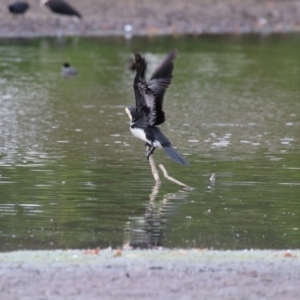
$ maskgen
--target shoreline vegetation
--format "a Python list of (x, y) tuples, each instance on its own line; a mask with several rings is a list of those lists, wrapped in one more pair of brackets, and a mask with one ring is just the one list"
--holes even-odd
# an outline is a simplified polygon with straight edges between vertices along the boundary
[(31, 8), (23, 15), (14, 16), (9, 13), (7, 7), (9, 1), (3, 1), (0, 6), (0, 38), (60, 36), (124, 36), (129, 38), (136, 35), (141, 36), (169, 35), (200, 34), (229, 34), (262, 33), (262, 34), (296, 32), (300, 31), (300, 2), (295, 0), (286, 1), (228, 0), (223, 1), (195, 0), (166, 0), (163, 5), (161, 1), (155, 0), (149, 1), (139, 0), (120, 0), (111, 2), (103, 0), (69, 0), (68, 2), (82, 14), (82, 20), (68, 17), (60, 18), (46, 7), (39, 4), (38, 0), (27, 0)]

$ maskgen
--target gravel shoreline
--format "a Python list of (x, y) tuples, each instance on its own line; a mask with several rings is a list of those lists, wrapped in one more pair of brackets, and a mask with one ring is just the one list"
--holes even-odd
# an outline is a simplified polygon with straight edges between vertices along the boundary
[(279, 33), (300, 31), (300, 2), (296, 0), (285, 1), (253, 0), (232, 0), (216, 1), (202, 0), (198, 1), (192, 0), (183, 1), (179, 0), (167, 0), (163, 2), (156, 0), (149, 1), (141, 0), (118, 0), (113, 2), (102, 0), (68, 0), (84, 17), (81, 21), (66, 17), (64, 20), (58, 20), (57, 16), (50, 12), (48, 8), (39, 5), (37, 0), (28, 0), (31, 6), (28, 12), (23, 16), (11, 16), (7, 10), (7, 4), (11, 1), (7, 0), (0, 4), (0, 37), (4, 38), (11, 37), (34, 37), (63, 35), (64, 36), (91, 36), (124, 35), (124, 26), (128, 24), (132, 25), (132, 30), (128, 35), (144, 35), (148, 36), (159, 35), (201, 34), (208, 33), (218, 34), (225, 33), (235, 34), (250, 33)]
[(300, 299), (300, 250), (286, 251), (261, 250), (253, 251), (214, 251), (202, 249), (184, 250), (115, 250), (107, 249), (101, 250), (87, 250), (21, 251), (4, 253), (0, 253), (0, 299), (16, 299), (20, 300), (35, 299), (51, 300), (92, 299), (182, 299), (246, 300), (268, 299), (277, 300), (281, 299), (296, 300)]

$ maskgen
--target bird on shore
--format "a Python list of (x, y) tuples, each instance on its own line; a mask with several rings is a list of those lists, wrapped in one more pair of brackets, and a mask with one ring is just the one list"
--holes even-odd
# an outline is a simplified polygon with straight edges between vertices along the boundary
[(46, 6), (54, 13), (67, 16), (76, 16), (81, 19), (82, 17), (82, 15), (75, 9), (69, 4), (65, 1), (61, 0), (41, 0), (42, 4), (43, 4)]
[(133, 86), (135, 94), (136, 107), (126, 107), (125, 110), (129, 117), (130, 121), (130, 128), (132, 135), (144, 141), (150, 148), (147, 152), (147, 158), (149, 161), (149, 156), (153, 153), (156, 148), (163, 148), (167, 155), (174, 161), (183, 165), (189, 165), (187, 161), (172, 147), (171, 143), (165, 135), (160, 130), (157, 126), (165, 122), (165, 112), (162, 110), (163, 106), (164, 95), (171, 82), (173, 67), (173, 61), (176, 57), (177, 51), (173, 50), (168, 53), (153, 73), (149, 83), (146, 82), (145, 75), (147, 67), (147, 63), (144, 57), (138, 53), (135, 54), (135, 58), (136, 74)]
[(76, 68), (72, 67), (71, 66), (68, 62), (64, 63), (61, 70), (61, 74), (64, 78), (68, 78), (77, 76), (78, 74), (78, 70)]
[(8, 8), (9, 12), (15, 15), (20, 15), (25, 13), (30, 7), (30, 5), (26, 2), (20, 2), (18, 1), (13, 3), (9, 5), (8, 4)]

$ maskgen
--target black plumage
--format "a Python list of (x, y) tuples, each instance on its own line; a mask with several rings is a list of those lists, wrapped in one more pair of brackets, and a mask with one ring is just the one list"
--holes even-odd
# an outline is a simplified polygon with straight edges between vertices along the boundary
[(26, 2), (15, 2), (15, 3), (8, 5), (8, 9), (10, 13), (15, 14), (24, 14), (30, 7), (30, 5)]
[(130, 126), (130, 130), (134, 136), (145, 141), (150, 146), (150, 150), (147, 153), (147, 158), (153, 153), (156, 148), (163, 148), (169, 157), (179, 164), (188, 165), (188, 162), (172, 147), (171, 143), (168, 139), (160, 130), (157, 126), (165, 122), (165, 114), (163, 110), (163, 101), (166, 90), (171, 83), (173, 68), (173, 61), (178, 53), (174, 50), (169, 52), (155, 70), (147, 84), (145, 77), (147, 66), (145, 58), (139, 54), (135, 54), (135, 58), (136, 74), (133, 86), (135, 94), (136, 107), (128, 107), (125, 109), (131, 121)]
[(43, 0), (43, 3), (53, 12), (61, 15), (72, 16), (77, 16), (78, 18), (82, 18), (82, 15), (68, 3), (62, 0)]

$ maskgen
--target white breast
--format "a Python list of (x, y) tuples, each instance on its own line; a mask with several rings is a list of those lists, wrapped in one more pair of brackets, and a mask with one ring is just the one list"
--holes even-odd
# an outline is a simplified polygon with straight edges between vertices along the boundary
[(131, 132), (135, 137), (140, 139), (150, 144), (152, 143), (148, 140), (147, 140), (144, 130), (137, 128), (132, 128), (130, 127)]
[[(144, 141), (151, 145), (152, 145), (152, 142), (146, 138), (146, 136), (144, 130), (136, 128), (132, 128), (130, 127), (131, 132), (135, 137)], [(160, 142), (156, 140), (156, 141), (153, 142), (153, 146), (157, 148), (162, 148), (162, 146)]]

